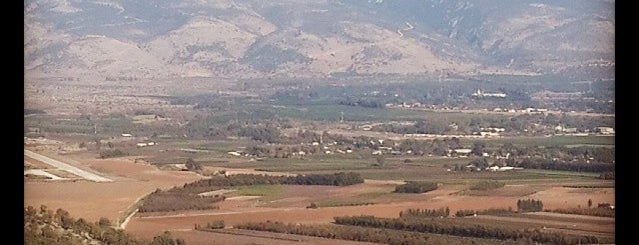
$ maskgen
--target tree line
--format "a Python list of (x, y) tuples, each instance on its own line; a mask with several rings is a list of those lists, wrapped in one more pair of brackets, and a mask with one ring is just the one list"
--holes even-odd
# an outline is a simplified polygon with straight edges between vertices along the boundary
[(587, 172), (610, 172), (615, 170), (615, 164), (605, 163), (597, 163), (575, 162), (554, 162), (550, 160), (541, 158), (529, 158), (513, 162), (510, 166), (526, 168), (527, 169), (534, 169), (557, 170), (564, 171)]
[(365, 182), (359, 173), (351, 172), (337, 172), (339, 173), (327, 174), (314, 174), (290, 176), (274, 176), (251, 174), (227, 175), (229, 176), (215, 175), (208, 179), (204, 179), (189, 183), (184, 184), (184, 188), (219, 187), (225, 187), (249, 185), (274, 185), (278, 184), (283, 185), (323, 185), (344, 186), (357, 184)]
[(615, 217), (615, 210), (611, 208), (607, 207), (598, 207), (594, 208), (570, 208), (562, 209), (546, 210), (548, 211), (556, 213), (570, 214), (585, 215), (591, 216), (608, 217)]
[(434, 209), (408, 209), (399, 213), (400, 218), (427, 217), (448, 217), (450, 213), (450, 210), (447, 206), (446, 208)]
[(220, 208), (214, 204), (225, 200), (225, 196), (221, 195), (205, 196), (207, 195), (199, 195), (196, 193), (182, 192), (178, 189), (172, 189), (165, 191), (158, 189), (141, 200), (142, 204), (139, 208), (139, 213), (169, 211), (190, 210), (200, 210), (217, 209)]
[(479, 215), (506, 215), (515, 214), (514, 210), (510, 207), (506, 208), (492, 208), (484, 210), (458, 210), (455, 214), (456, 217), (461, 217)]
[(388, 229), (428, 233), (446, 234), (449, 235), (466, 237), (489, 238), (503, 240), (529, 240), (534, 242), (565, 245), (598, 243), (599, 239), (594, 236), (585, 236), (553, 232), (541, 231), (539, 228), (523, 230), (505, 227), (499, 227), (487, 225), (468, 224), (461, 222), (454, 222), (454, 220), (448, 219), (402, 219), (380, 218), (372, 216), (346, 216), (342, 217), (335, 217), (335, 224)]
[(227, 176), (221, 175), (215, 175), (208, 179), (204, 179), (185, 184), (180, 187), (176, 187), (166, 190), (162, 190), (158, 189), (151, 193), (141, 200), (142, 204), (139, 209), (140, 213), (149, 212), (171, 211), (186, 210), (194, 210), (217, 209), (216, 203), (226, 200), (224, 195), (200, 195), (203, 193), (218, 190), (229, 187), (237, 186), (258, 185), (321, 185), (344, 186), (363, 183), (364, 179), (357, 173), (351, 172), (340, 172), (332, 174), (317, 174), (290, 176), (272, 176), (251, 174), (231, 175)]
[(267, 221), (268, 222), (251, 222), (235, 225), (234, 228), (240, 229), (264, 231), (278, 233), (303, 235), (335, 239), (356, 241), (397, 245), (407, 245), (428, 244), (437, 245), (460, 244), (469, 244), (484, 245), (500, 243), (509, 245), (526, 244), (530, 244), (525, 241), (499, 241), (492, 239), (482, 239), (452, 236), (405, 231), (394, 229), (382, 229), (352, 226), (332, 225), (312, 225), (284, 223)]

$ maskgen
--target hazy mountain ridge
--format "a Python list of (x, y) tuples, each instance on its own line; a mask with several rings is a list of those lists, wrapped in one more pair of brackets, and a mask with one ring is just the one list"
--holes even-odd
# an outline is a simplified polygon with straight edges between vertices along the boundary
[(25, 68), (28, 72), (63, 73), (88, 73), (106, 75), (159, 76), (215, 76), (240, 78), (276, 75), (292, 77), (328, 76), (334, 73), (371, 74), (436, 74), (443, 73), (471, 74), (487, 70), (511, 70), (541, 73), (567, 73), (576, 76), (614, 77), (614, 3), (596, 0), (528, 1), (483, 0), (475, 1), (426, 1), (422, 0), (384, 1), (327, 0), (323, 1), (144, 1), (89, 1), (49, 0), (25, 2)]

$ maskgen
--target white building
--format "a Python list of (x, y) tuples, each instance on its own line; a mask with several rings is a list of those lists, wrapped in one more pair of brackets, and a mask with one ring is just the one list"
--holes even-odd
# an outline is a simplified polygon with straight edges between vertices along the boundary
[(508, 96), (504, 93), (496, 92), (495, 93), (489, 92), (485, 92), (480, 89), (479, 89), (474, 93), (472, 95), (473, 97), (482, 98), (487, 97), (500, 98), (504, 98)]

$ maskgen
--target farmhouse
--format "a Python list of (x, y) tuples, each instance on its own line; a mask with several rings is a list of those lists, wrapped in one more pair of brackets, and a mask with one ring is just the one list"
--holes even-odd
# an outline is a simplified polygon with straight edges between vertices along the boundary
[(601, 134), (607, 135), (611, 135), (616, 133), (615, 132), (614, 128), (610, 127), (597, 127), (596, 126), (595, 131)]
[(482, 98), (487, 97), (500, 98), (504, 98), (508, 96), (504, 93), (496, 92), (485, 92), (480, 89), (479, 89), (474, 93), (472, 95), (473, 97)]

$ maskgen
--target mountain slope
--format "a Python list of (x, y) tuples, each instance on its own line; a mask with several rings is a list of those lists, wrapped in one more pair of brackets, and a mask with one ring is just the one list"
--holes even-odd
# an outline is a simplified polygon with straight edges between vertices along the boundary
[(588, 0), (529, 1), (483, 0), (472, 1), (450, 0), (381, 0), (371, 1), (349, 0), (299, 1), (278, 0), (265, 2), (256, 0), (238, 1), (135, 1), (131, 0), (101, 1), (93, 0), (83, 1), (48, 0), (25, 2), (25, 69), (31, 73), (117, 75), (150, 77), (193, 76), (243, 78), (271, 76), (300, 77), (326, 77), (336, 73), (360, 74), (472, 74), (489, 70), (531, 73), (559, 73), (579, 77), (614, 78), (614, 1)]

